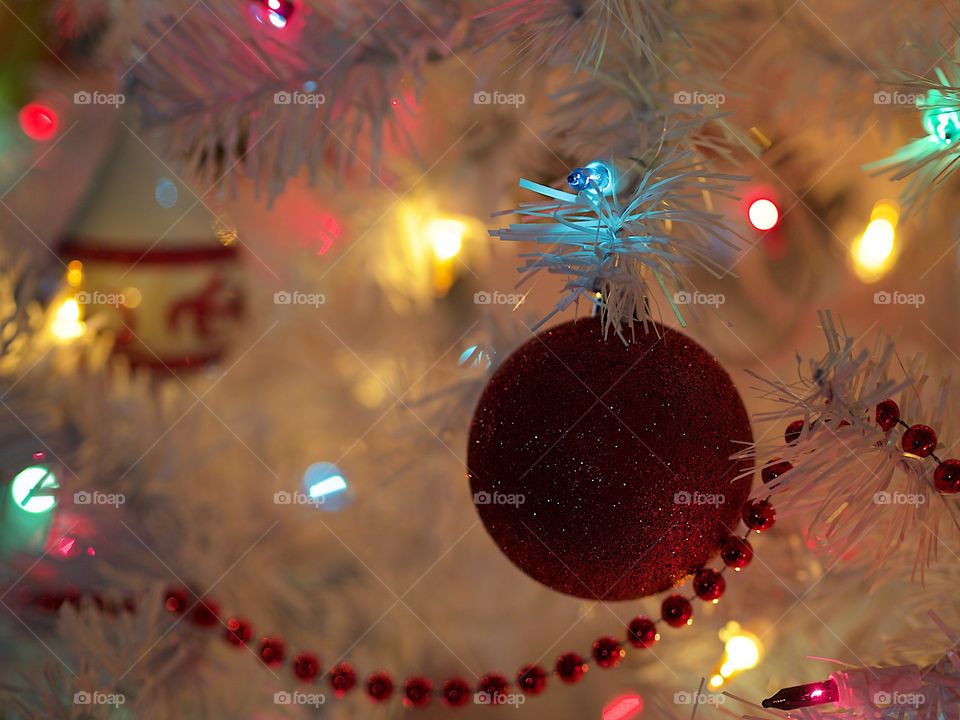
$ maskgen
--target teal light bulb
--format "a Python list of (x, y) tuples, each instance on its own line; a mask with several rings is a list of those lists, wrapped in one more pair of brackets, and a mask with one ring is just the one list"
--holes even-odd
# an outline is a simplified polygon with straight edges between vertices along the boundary
[(947, 99), (938, 90), (930, 90), (924, 103), (926, 108), (923, 115), (923, 126), (931, 138), (944, 145), (951, 145), (960, 138), (960, 113), (956, 108), (949, 105)]

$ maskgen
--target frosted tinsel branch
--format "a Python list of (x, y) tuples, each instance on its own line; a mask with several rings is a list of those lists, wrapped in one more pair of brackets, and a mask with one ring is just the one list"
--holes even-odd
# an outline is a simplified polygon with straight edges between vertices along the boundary
[(682, 287), (681, 265), (695, 264), (719, 277), (725, 270), (714, 257), (716, 245), (737, 246), (722, 216), (707, 209), (706, 198), (711, 193), (730, 196), (734, 182), (744, 178), (708, 171), (692, 152), (675, 152), (632, 177), (630, 171), (609, 180), (610, 189), (600, 192), (594, 184), (574, 195), (522, 179), (520, 185), (550, 200), (521, 204), (517, 210), (501, 212), (519, 214), (524, 221), (490, 233), (506, 241), (532, 242), (550, 247), (521, 255), (525, 262), (519, 269), (523, 276), (518, 287), (542, 270), (568, 277), (561, 301), (533, 329), (583, 297), (601, 311), (606, 333), (612, 328), (625, 341), (624, 326), (631, 329), (636, 321), (645, 323), (650, 317), (651, 287), (647, 275), (651, 273), (682, 322), (667, 283)]
[[(771, 424), (775, 440), (761, 440), (737, 456), (752, 459), (761, 467), (764, 483), (755, 489), (755, 497), (773, 497), (779, 512), (808, 518), (810, 540), (837, 557), (842, 556), (869, 564), (871, 574), (887, 570), (894, 556), (908, 545), (913, 555), (912, 575), (923, 580), (924, 571), (936, 559), (943, 529), (960, 528), (953, 500), (937, 492), (932, 479), (938, 463), (904, 451), (904, 425), (928, 424), (942, 433), (946, 427), (949, 389), (946, 379), (931, 389), (919, 355), (906, 365), (902, 379), (894, 379), (891, 371), (897, 360), (893, 339), (879, 334), (871, 348), (856, 349), (860, 343), (826, 312), (819, 313), (827, 347), (825, 356), (803, 360), (798, 353), (798, 380), (790, 382), (750, 372), (760, 383), (759, 395), (778, 409), (758, 414), (758, 422)], [(877, 423), (877, 404), (896, 397), (900, 417), (907, 421), (886, 431)], [(785, 434), (779, 434), (786, 421), (791, 421)]]

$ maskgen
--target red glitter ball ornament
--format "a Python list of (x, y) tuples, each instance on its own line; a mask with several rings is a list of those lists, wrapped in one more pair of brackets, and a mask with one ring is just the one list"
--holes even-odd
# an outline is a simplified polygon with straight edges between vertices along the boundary
[(912, 426), (905, 431), (901, 439), (902, 448), (906, 452), (921, 457), (927, 457), (936, 448), (937, 442), (937, 436), (934, 430), (930, 427), (925, 425), (918, 424)]
[(285, 644), (279, 637), (271, 636), (266, 636), (261, 639), (258, 651), (258, 654), (262, 661), (269, 666), (279, 666), (283, 661), (285, 654)]
[(936, 469), (934, 475), (934, 479), (935, 485), (938, 491), (945, 494), (954, 494), (960, 492), (960, 460), (956, 459), (946, 459), (941, 462)]
[(239, 647), (246, 645), (252, 636), (252, 627), (250, 622), (242, 618), (230, 618), (226, 623), (225, 638), (232, 644)]
[[(430, 701), (432, 689), (432, 683), (428, 678), (422, 677), (409, 678), (405, 683), (403, 704), (407, 707), (420, 708), (427, 706)], [(469, 694), (469, 686), (466, 693)]]
[(697, 572), (693, 581), (693, 586), (695, 594), (701, 599), (707, 601), (711, 601), (719, 599), (724, 593), (726, 585), (725, 580), (720, 572), (714, 569), (704, 568)]
[(556, 674), (564, 683), (571, 684), (577, 683), (585, 674), (589, 668), (583, 657), (576, 653), (570, 652), (559, 656), (556, 663)]
[(709, 560), (736, 522), (751, 485), (749, 477), (734, 478), (752, 469), (751, 462), (729, 460), (752, 436), (748, 415), (728, 374), (708, 352), (684, 335), (654, 323), (646, 334), (639, 327), (630, 346), (612, 334), (605, 340), (599, 319), (589, 318), (562, 324), (536, 336), (511, 355), (492, 377), (479, 402), (470, 431), (467, 465), (473, 499), (483, 523), (499, 548), (525, 573), (555, 590), (584, 598), (611, 600), (634, 599), (667, 590)]
[(332, 689), (337, 697), (342, 697), (355, 686), (357, 678), (356, 673), (352, 665), (347, 662), (342, 662), (332, 667), (329, 672), (329, 681)]
[(377, 703), (386, 702), (391, 696), (394, 688), (394, 684), (389, 674), (381, 671), (371, 674), (367, 680), (367, 693), (371, 700)]
[(444, 704), (451, 707), (460, 707), (469, 702), (471, 690), (469, 684), (461, 678), (452, 678), (445, 681), (441, 690), (441, 697)]
[(742, 517), (745, 524), (749, 528), (759, 533), (772, 527), (775, 521), (775, 510), (771, 503), (766, 500), (760, 499), (753, 499), (743, 509)]
[(599, 667), (604, 668), (613, 668), (620, 664), (626, 653), (620, 644), (615, 638), (609, 636), (605, 636), (598, 639), (593, 643), (592, 652), (593, 657)]
[(642, 616), (636, 616), (628, 625), (627, 639), (635, 648), (647, 648), (651, 646), (660, 639), (657, 631), (655, 623), (649, 618)]
[(524, 693), (531, 695), (538, 695), (543, 692), (546, 686), (546, 674), (543, 668), (537, 665), (529, 665), (519, 669), (517, 677), (517, 684)]
[(876, 423), (885, 431), (889, 431), (897, 425), (900, 419), (900, 409), (897, 403), (890, 398), (879, 403), (876, 407)]
[(315, 678), (319, 671), (319, 661), (318, 656), (312, 653), (304, 652), (297, 655), (293, 661), (293, 669), (296, 676), (300, 679), (306, 682), (311, 682)]
[(683, 627), (689, 623), (693, 615), (693, 609), (689, 600), (683, 596), (677, 595), (671, 595), (664, 600), (661, 607), (661, 613), (664, 621), (673, 627)]
[(734, 536), (730, 536), (722, 543), (720, 553), (721, 558), (727, 566), (739, 570), (748, 565), (752, 559), (753, 555), (753, 551), (752, 547), (747, 540)]

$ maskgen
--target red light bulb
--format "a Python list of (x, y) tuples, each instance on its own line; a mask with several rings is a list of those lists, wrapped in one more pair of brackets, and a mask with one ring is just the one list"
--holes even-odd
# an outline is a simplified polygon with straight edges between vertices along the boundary
[(779, 223), (780, 217), (780, 212), (778, 207), (774, 201), (766, 197), (762, 197), (751, 202), (747, 213), (750, 224), (756, 229), (760, 231), (766, 231), (772, 229)]
[(57, 134), (60, 125), (59, 118), (55, 110), (43, 104), (34, 102), (26, 105), (19, 111), (18, 116), (20, 127), (27, 136), (34, 141), (43, 142), (53, 139)]
[(643, 709), (643, 700), (640, 695), (627, 693), (619, 696), (615, 698), (605, 706), (602, 712), (602, 720), (629, 720), (639, 714)]

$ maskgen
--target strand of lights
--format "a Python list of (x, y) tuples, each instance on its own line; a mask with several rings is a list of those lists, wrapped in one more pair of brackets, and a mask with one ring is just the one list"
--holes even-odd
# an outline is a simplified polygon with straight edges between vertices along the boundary
[(854, 272), (861, 281), (867, 283), (875, 282), (885, 275), (896, 264), (897, 258), (896, 230), (899, 219), (899, 208), (894, 201), (883, 200), (876, 203), (871, 213), (870, 221), (862, 234), (856, 237), (851, 246), (851, 262)]

